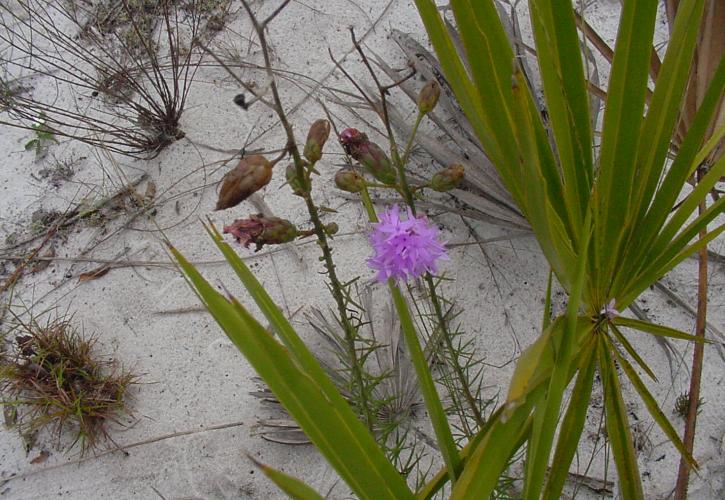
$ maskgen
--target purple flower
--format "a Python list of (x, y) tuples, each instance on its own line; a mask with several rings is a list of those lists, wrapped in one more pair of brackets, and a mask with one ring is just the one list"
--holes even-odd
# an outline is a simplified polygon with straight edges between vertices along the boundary
[(369, 237), (370, 242), (376, 254), (368, 259), (368, 265), (373, 269), (378, 271), (376, 280), (382, 283), (392, 278), (396, 281), (411, 278), (417, 278), (427, 271), (434, 273), (438, 271), (436, 263), (439, 259), (449, 260), (443, 243), (438, 240), (439, 230), (430, 224), (425, 216), (415, 217), (408, 207), (406, 220), (400, 219), (400, 208), (396, 204), (380, 216), (380, 222), (373, 224), (373, 230)]

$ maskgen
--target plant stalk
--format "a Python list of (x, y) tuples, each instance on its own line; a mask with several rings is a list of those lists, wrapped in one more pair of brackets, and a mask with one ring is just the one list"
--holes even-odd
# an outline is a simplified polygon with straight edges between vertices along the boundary
[(311, 182), (306, 174), (304, 161), (301, 156), (297, 146), (293, 130), (284, 110), (272, 68), (264, 28), (282, 9), (278, 9), (261, 24), (245, 0), (242, 4), (250, 18), (260, 42), (270, 86), (273, 97), (274, 109), (285, 131), (287, 139), (287, 148), (293, 158), (297, 177), (305, 183), (303, 196), (317, 240), (323, 255), (324, 264), (330, 281), (330, 288), (337, 307), (339, 318), (345, 333), (346, 346), (351, 362), (354, 380), (359, 388), (359, 402), (367, 428), (372, 431), (374, 422), (364, 383), (360, 362), (355, 345), (356, 330), (351, 323), (348, 314), (342, 285), (336, 273), (335, 266), (324, 225), (320, 220), (319, 211), (311, 196)]
[[(696, 430), (696, 425), (699, 402), (704, 353), (704, 342), (695, 342), (694, 349), (690, 385), (688, 395), (688, 410), (686, 418), (683, 442), (685, 448), (691, 456), (693, 455), (694, 441)], [(699, 250), (698, 269), (698, 296), (696, 326), (696, 337), (704, 339), (707, 325), (708, 257), (707, 244)], [(691, 468), (684, 456), (680, 460), (676, 485), (674, 495), (674, 500), (683, 500), (687, 498), (689, 479)], [(698, 206), (701, 215), (707, 208), (704, 199)], [(705, 175), (701, 166), (697, 172), (698, 182)], [(704, 238), (707, 234), (707, 230), (703, 229), (700, 233), (700, 238)]]
[[(452, 485), (459, 475), (461, 470), (461, 459), (456, 448), (447, 418), (428, 365), (426, 357), (423, 351), (407, 304), (398, 286), (393, 280), (389, 279), (388, 284), (411, 357), (436, 436)], [(366, 187), (361, 190), (361, 197), (369, 218), (370, 222), (377, 222), (378, 218)]]

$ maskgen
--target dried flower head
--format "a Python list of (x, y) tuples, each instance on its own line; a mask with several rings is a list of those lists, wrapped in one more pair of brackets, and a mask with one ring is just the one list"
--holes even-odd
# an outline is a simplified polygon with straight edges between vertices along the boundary
[(438, 240), (439, 231), (435, 226), (430, 225), (426, 217), (422, 216), (415, 217), (409, 208), (407, 212), (407, 219), (401, 219), (399, 206), (395, 205), (380, 215), (380, 222), (373, 224), (373, 230), (369, 237), (370, 242), (375, 252), (374, 256), (368, 259), (368, 265), (378, 272), (376, 278), (378, 282), (386, 282), (390, 277), (396, 281), (419, 277), (426, 272), (437, 273), (437, 260), (449, 260), (444, 244)]
[(266, 217), (261, 214), (252, 215), (247, 219), (238, 219), (223, 228), (223, 232), (231, 234), (236, 240), (246, 248), (253, 242), (256, 246), (255, 251), (259, 251), (265, 244), (279, 244), (289, 242), (295, 239), (299, 234), (297, 228), (290, 221), (276, 217)]

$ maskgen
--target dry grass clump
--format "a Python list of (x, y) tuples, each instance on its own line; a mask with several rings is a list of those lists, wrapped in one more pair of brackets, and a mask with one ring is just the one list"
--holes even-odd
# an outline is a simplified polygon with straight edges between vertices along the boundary
[(0, 353), (0, 391), (2, 395), (2, 403), (13, 417), (11, 423), (18, 427), (22, 435), (27, 436), (47, 428), (58, 437), (58, 444), (65, 432), (75, 433), (70, 448), (80, 441), (82, 453), (96, 448), (107, 439), (111, 440), (106, 426), (110, 422), (119, 423), (118, 418), (128, 411), (124, 400), (128, 387), (138, 379), (134, 374), (118, 366), (114, 360), (102, 360), (93, 353), (96, 337), (83, 334), (71, 322), (69, 316), (49, 320), (45, 327), (34, 323), (22, 325), (15, 337), (15, 342), (6, 352)]

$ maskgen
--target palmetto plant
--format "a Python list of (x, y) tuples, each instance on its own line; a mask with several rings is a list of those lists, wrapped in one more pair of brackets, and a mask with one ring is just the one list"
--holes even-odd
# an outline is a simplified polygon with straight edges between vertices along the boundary
[[(559, 498), (582, 433), (596, 373), (603, 385), (607, 434), (616, 464), (622, 498), (644, 497), (621, 387), (620, 372), (628, 378), (661, 428), (692, 466), (696, 465), (636, 370), (655, 378), (652, 371), (624, 334), (624, 328), (690, 342), (693, 336), (665, 326), (624, 318), (618, 315), (658, 278), (722, 233), (722, 197), (696, 215), (695, 211), (725, 172), (725, 159), (711, 155), (725, 133), (725, 125), (708, 132), (725, 89), (725, 62), (722, 56), (685, 136), (674, 153), (669, 149), (688, 79), (705, 0), (680, 1), (668, 48), (651, 95), (647, 96), (648, 74), (657, 10), (656, 0), (624, 0), (600, 136), (595, 138), (574, 10), (570, 1), (530, 0), (529, 4), (548, 120), (546, 125), (492, 0), (452, 0), (451, 7), (468, 60), (462, 60), (434, 0), (415, 1), (447, 78), (483, 149), (535, 234), (555, 278), (570, 296), (565, 314), (552, 319), (547, 305), (541, 335), (522, 355), (513, 374), (506, 399), (462, 449), (455, 448), (420, 347), (410, 352), (446, 467), (416, 493), (410, 490), (287, 320), (243, 262), (212, 226), (208, 231), (278, 335), (280, 344), (239, 302), (216, 291), (177, 250), (172, 252), (203, 302), (312, 441), (360, 498), (431, 498), (447, 486), (452, 498), (490, 498), (512, 456), (525, 445), (523, 498)], [(266, 473), (293, 498), (322, 498), (302, 482), (265, 467)], [(407, 341), (416, 337), (415, 328), (398, 289), (390, 287)], [(274, 86), (276, 109), (286, 129), (297, 169), (304, 169)], [(264, 46), (264, 27), (271, 18), (254, 26)], [(376, 215), (366, 194), (362, 197), (372, 221)], [(688, 179), (700, 168), (699, 181), (690, 189)], [(717, 225), (693, 243), (696, 236), (715, 220)], [(563, 405), (565, 390), (572, 389), (567, 405)]]
[[(613, 60), (598, 156), (594, 154), (589, 101), (574, 12), (569, 2), (531, 1), (529, 5), (553, 143), (548, 140), (546, 129), (492, 2), (455, 1), (451, 4), (468, 57), (468, 72), (433, 2), (416, 1), (447, 78), (489, 156), (531, 226), (556, 278), (571, 295), (567, 315), (550, 323), (539, 340), (524, 353), (511, 383), (507, 405), (489, 440), (476, 447), (472, 458), (479, 460), (493, 452), (507, 454), (515, 445), (504, 446), (493, 437), (517, 418), (532, 421), (526, 459), (525, 497), (556, 497), (560, 492), (566, 467), (571, 463), (584, 421), (595, 370), (599, 373), (604, 385), (607, 426), (624, 496), (634, 498), (643, 496), (616, 365), (621, 367), (665, 433), (683, 453), (681, 442), (632, 365), (631, 360), (651, 376), (651, 371), (620, 330), (622, 326), (678, 338), (693, 338), (665, 327), (618, 317), (616, 310), (623, 310), (654, 281), (723, 231), (722, 223), (694, 244), (693, 237), (723, 212), (722, 198), (693, 219), (693, 212), (725, 171), (723, 159), (706, 166), (708, 171), (697, 186), (680, 201), (684, 184), (718, 144), (725, 130), (721, 125), (706, 142), (704, 138), (722, 97), (725, 69), (722, 58), (690, 128), (671, 163), (666, 159), (689, 73), (704, 4), (697, 0), (681, 2), (653, 94), (646, 107), (648, 72), (658, 2), (625, 0)], [(556, 446), (553, 473), (544, 481), (565, 388), (577, 377), (563, 423), (570, 431), (562, 434)], [(476, 486), (476, 491), (487, 492), (486, 476), (498, 474), (489, 467), (483, 473), (471, 462), (454, 490)]]

